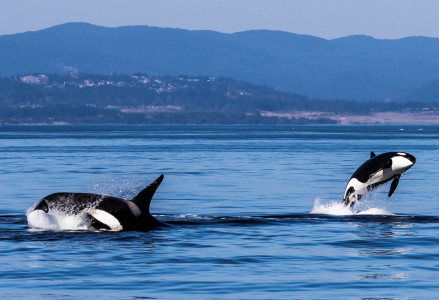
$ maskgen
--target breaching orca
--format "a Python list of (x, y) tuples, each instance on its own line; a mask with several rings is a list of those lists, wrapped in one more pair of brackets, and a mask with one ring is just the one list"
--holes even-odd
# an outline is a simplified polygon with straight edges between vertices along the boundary
[(390, 198), (397, 187), (401, 175), (415, 164), (416, 158), (408, 153), (396, 152), (389, 152), (378, 155), (371, 151), (370, 159), (365, 162), (354, 172), (347, 185), (344, 194), (343, 203), (350, 206), (354, 205), (363, 196), (368, 192), (385, 183), (393, 179), (388, 195)]
[(51, 194), (45, 197), (38, 202), (30, 213), (40, 210), (48, 214), (52, 211), (57, 211), (69, 216), (77, 216), (81, 217), (91, 230), (106, 230), (119, 231), (123, 230), (130, 231), (146, 231), (155, 226), (162, 224), (150, 214), (149, 209), (151, 200), (155, 192), (164, 178), (163, 174), (139, 193), (132, 200), (126, 200), (110, 196), (98, 194), (84, 193), (57, 193)]

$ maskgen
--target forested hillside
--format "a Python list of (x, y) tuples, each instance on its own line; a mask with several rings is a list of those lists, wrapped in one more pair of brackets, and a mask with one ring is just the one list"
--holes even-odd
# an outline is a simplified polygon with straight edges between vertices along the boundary
[(141, 72), (158, 76), (186, 74), (190, 76), (228, 77), (260, 85), (271, 86), (278, 90), (324, 99), (343, 99), (369, 101), (405, 100), (413, 91), (439, 78), (439, 38), (414, 37), (395, 40), (380, 40), (365, 36), (353, 36), (331, 40), (285, 32), (257, 30), (228, 34), (210, 31), (198, 31), (142, 26), (130, 26), (115, 28), (100, 27), (84, 23), (68, 23), (39, 31), (0, 36), (0, 76), (13, 76), (37, 72), (65, 74), (77, 73), (112, 74), (130, 74)]

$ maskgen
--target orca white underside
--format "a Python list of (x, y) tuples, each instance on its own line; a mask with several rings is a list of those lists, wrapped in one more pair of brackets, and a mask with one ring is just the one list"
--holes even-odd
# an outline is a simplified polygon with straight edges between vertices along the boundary
[(364, 195), (378, 186), (393, 179), (388, 195), (390, 197), (395, 190), (398, 184), (400, 176), (414, 164), (416, 160), (413, 155), (401, 152), (390, 152), (381, 154), (377, 156), (372, 151), (370, 159), (363, 163), (354, 173), (348, 183), (345, 190), (343, 200), (344, 204), (351, 206), (363, 197)]

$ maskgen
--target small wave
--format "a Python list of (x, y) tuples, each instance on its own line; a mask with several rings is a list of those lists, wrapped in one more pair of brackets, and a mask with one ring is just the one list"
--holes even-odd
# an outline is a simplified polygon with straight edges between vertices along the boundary
[(388, 210), (384, 208), (374, 207), (369, 207), (368, 208), (366, 204), (362, 204), (361, 208), (357, 210), (353, 210), (339, 201), (330, 201), (326, 203), (320, 198), (316, 198), (314, 201), (314, 205), (312, 209), (309, 213), (312, 214), (321, 214), (342, 216), (347, 215), (393, 215)]
[(180, 214), (182, 215), (177, 215), (173, 216), (176, 218), (189, 219), (203, 219), (203, 220), (207, 219), (211, 219), (212, 217), (207, 216), (203, 216), (192, 214)]
[[(323, 222), (357, 222), (366, 223), (370, 222), (389, 223), (397, 222), (400, 226), (403, 223), (439, 223), (439, 217), (435, 216), (395, 215), (388, 212), (380, 208), (372, 208), (363, 211), (355, 212), (343, 206), (338, 202), (330, 202), (327, 204), (323, 204), (320, 199), (316, 199), (313, 211), (306, 213), (275, 215), (245, 216), (218, 216), (178, 215), (166, 214), (154, 215), (167, 225), (180, 227), (193, 226), (243, 226), (264, 225), (287, 224), (313, 224)], [(92, 227), (88, 227), (86, 222), (79, 216), (68, 216), (61, 214), (47, 214), (42, 211), (34, 211), (27, 215), (28, 228), (32, 231), (96, 231)], [(25, 224), (27, 218), (18, 216), (2, 216), (0, 213), (0, 230), (4, 223), (9, 226), (12, 220), (18, 224)]]

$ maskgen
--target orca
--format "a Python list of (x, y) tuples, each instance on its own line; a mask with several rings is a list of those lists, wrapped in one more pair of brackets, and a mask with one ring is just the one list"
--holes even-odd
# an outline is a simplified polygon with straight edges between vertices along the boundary
[(416, 160), (414, 156), (410, 154), (401, 152), (388, 152), (377, 155), (373, 152), (371, 152), (370, 159), (365, 162), (354, 172), (349, 181), (344, 192), (343, 203), (347, 206), (352, 206), (366, 194), (381, 185), (393, 179), (390, 189), (388, 193), (388, 197), (391, 197), (398, 185), (401, 175), (415, 164)]
[(164, 178), (163, 173), (153, 182), (141, 191), (131, 200), (127, 200), (106, 195), (87, 193), (54, 193), (44, 197), (36, 204), (30, 213), (37, 211), (42, 211), (47, 214), (56, 211), (68, 216), (77, 216), (81, 217), (91, 230), (128, 231), (147, 231), (155, 226), (164, 225), (150, 214), (149, 210), (152, 197)]

